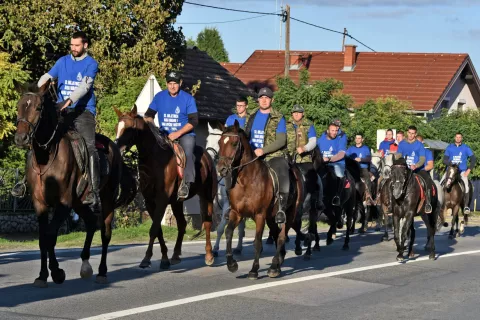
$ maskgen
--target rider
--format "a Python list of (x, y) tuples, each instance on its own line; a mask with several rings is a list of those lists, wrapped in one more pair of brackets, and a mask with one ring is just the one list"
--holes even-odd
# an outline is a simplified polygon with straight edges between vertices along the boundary
[(225, 126), (233, 126), (235, 121), (236, 120), (237, 120), (241, 128), (244, 129), (246, 121), (247, 116), (248, 100), (246, 97), (242, 96), (237, 98), (236, 103), (236, 113), (233, 114), (229, 116), (226, 120)]
[(188, 93), (180, 89), (182, 82), (182, 77), (177, 71), (171, 71), (166, 75), (167, 90), (161, 91), (155, 95), (148, 109), (145, 114), (145, 121), (153, 123), (155, 115), (158, 113), (158, 118), (161, 129), (167, 133), (169, 141), (174, 141), (178, 140), (185, 153), (186, 159), (184, 178), (178, 189), (177, 195), (178, 199), (186, 199), (189, 194), (190, 184), (195, 182), (194, 150), (196, 143), (194, 128), (198, 125), (198, 114), (195, 99)]
[[(424, 166), (422, 166), (421, 170), (425, 170), (426, 172), (430, 173), (431, 171), (434, 167), (434, 160), (433, 155), (431, 150), (427, 148), (425, 148), (425, 162)], [(423, 136), (419, 135), (417, 135), (417, 140), (421, 142), (423, 145), (424, 141)]]
[[(455, 136), (455, 143), (449, 145), (445, 151), (443, 162), (446, 165), (457, 164), (460, 172), (460, 176), (464, 184), (465, 190), (464, 198), (465, 202), (464, 214), (470, 213), (470, 208), (468, 207), (469, 193), (469, 189), (468, 176), (474, 168), (476, 163), (476, 158), (473, 152), (469, 146), (462, 143), (463, 139), (462, 133), (458, 132)], [(470, 158), (470, 165), (471, 166), (467, 167), (468, 158)], [(445, 173), (442, 180), (443, 182), (445, 178)]]
[(337, 186), (337, 191), (335, 196), (332, 200), (332, 205), (337, 206), (341, 206), (340, 196), (345, 184), (345, 159), (346, 149), (346, 139), (338, 135), (339, 125), (335, 120), (330, 123), (326, 132), (317, 140), (317, 144), (323, 157), (323, 161), (327, 163), (327, 165), (333, 167), (335, 174), (339, 180), (339, 184)]
[(414, 126), (409, 126), (407, 133), (407, 140), (401, 141), (398, 147), (397, 154), (397, 158), (404, 157), (409, 168), (423, 178), (426, 184), (427, 194), (425, 202), (425, 209), (426, 213), (430, 213), (432, 209), (430, 201), (430, 190), (432, 190), (433, 182), (429, 174), (425, 171), (421, 169), (425, 163), (425, 149), (422, 143), (416, 139), (417, 133), (417, 128)]
[(390, 146), (390, 153), (396, 153), (400, 144), (404, 139), (404, 132), (400, 130), (401, 131), (397, 131), (396, 138), (396, 142)]
[(272, 108), (273, 98), (273, 92), (267, 87), (263, 87), (258, 94), (259, 108), (255, 110), (248, 116), (245, 131), (249, 138), (250, 144), (254, 152), (257, 157), (265, 157), (269, 165), (276, 173), (278, 177), (279, 187), (279, 205), (275, 220), (277, 224), (282, 224), (286, 222), (286, 217), (285, 210), (287, 205), (290, 189), (290, 173), (289, 165), (285, 157), (284, 150), (287, 146), (286, 123), (284, 116), (279, 112)]
[[(287, 124), (287, 135), (288, 151), (290, 155), (297, 155), (294, 161), (297, 163), (312, 163), (312, 157), (310, 152), (315, 148), (317, 141), (316, 132), (313, 123), (304, 117), (305, 111), (303, 107), (297, 104), (292, 107), (292, 117)], [(320, 177), (317, 177), (318, 191), (316, 207), (319, 209), (323, 208), (323, 185)]]
[(370, 177), (369, 165), (371, 161), (371, 155), (370, 148), (364, 144), (364, 139), (363, 134), (357, 133), (355, 137), (355, 146), (351, 146), (346, 150), (346, 156), (351, 158), (358, 162), (360, 166), (360, 170), (361, 176), (366, 187), (366, 196), (367, 202), (373, 203), (371, 195), (372, 186), (371, 182)]
[(391, 129), (387, 129), (386, 132), (386, 136), (384, 140), (384, 141), (381, 142), (379, 146), (379, 152), (381, 152), (382, 156), (388, 155), (391, 151), (392, 145), (396, 144), (395, 143), (395, 139), (393, 139), (393, 130)]
[[(80, 30), (72, 34), (70, 45), (71, 54), (61, 57), (50, 70), (39, 78), (37, 85), (39, 88), (52, 78), (57, 78), (58, 100), (60, 110), (70, 109), (68, 116), (76, 130), (84, 139), (88, 150), (91, 181), (91, 191), (87, 196), (83, 203), (90, 205), (97, 216), (101, 217), (100, 210), (101, 206), (99, 194), (100, 184), (99, 161), (98, 151), (95, 146), (95, 131), (96, 99), (94, 93), (94, 82), (98, 69), (98, 63), (87, 52), (89, 41), (86, 34)], [(25, 177), (12, 190), (12, 196), (20, 197), (24, 195), (26, 190)]]

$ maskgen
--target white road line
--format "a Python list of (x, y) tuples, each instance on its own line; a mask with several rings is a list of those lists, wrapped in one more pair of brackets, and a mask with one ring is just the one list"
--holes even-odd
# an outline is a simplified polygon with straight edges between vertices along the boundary
[[(277, 281), (238, 288), (209, 293), (191, 297), (140, 307), (118, 311), (81, 319), (79, 320), (104, 320), (113, 319), (163, 309), (196, 302), (245, 293), (269, 288), (291, 284), (313, 280), (360, 272), (377, 269), (391, 267), (400, 266), (406, 263), (407, 264), (420, 262), (429, 260), (428, 256), (418, 258), (415, 260), (407, 260), (402, 263), (398, 262), (394, 262), (362, 267), (354, 268), (346, 270), (323, 273), (303, 277)], [(437, 256), (437, 259), (443, 258), (447, 258), (480, 253), (480, 250), (474, 250), (472, 251), (468, 251), (448, 254)]]

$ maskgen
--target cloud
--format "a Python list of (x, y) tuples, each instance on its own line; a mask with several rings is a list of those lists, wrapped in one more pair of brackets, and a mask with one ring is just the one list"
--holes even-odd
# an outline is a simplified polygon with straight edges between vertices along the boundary
[(407, 8), (403, 9), (394, 10), (386, 11), (377, 11), (363, 12), (359, 12), (352, 14), (349, 16), (350, 18), (361, 19), (367, 18), (370, 19), (391, 19), (400, 18), (411, 14), (415, 11), (414, 10)]

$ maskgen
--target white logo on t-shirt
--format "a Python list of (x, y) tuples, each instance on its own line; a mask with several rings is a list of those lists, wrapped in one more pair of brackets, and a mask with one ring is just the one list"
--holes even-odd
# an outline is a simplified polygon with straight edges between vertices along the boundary
[(178, 114), (180, 113), (180, 108), (177, 106), (175, 110), (175, 113)]
[(83, 78), (81, 73), (79, 72), (77, 75), (77, 81), (81, 81), (82, 79)]

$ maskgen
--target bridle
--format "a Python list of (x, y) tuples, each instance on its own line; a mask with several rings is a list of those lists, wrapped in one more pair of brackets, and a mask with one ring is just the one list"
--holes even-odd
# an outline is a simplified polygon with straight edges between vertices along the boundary
[(234, 153), (231, 157), (219, 155), (219, 157), (218, 155), (219, 161), (224, 161), (228, 173), (232, 173), (236, 170), (240, 170), (244, 167), (252, 163), (258, 159), (260, 157), (256, 157), (248, 162), (234, 167), (233, 165), (236, 159), (237, 159), (237, 155), (241, 155), (242, 154), (244, 150), (243, 146), (241, 142), (241, 138), (239, 134), (227, 133), (222, 134), (223, 137), (233, 137), (238, 138), (238, 143), (237, 145)]
[[(391, 166), (393, 172), (393, 168), (402, 167), (404, 167), (407, 171), (407, 177), (403, 183), (402, 190), (400, 196), (404, 195), (408, 186), (410, 180), (413, 175), (413, 170), (410, 170), (407, 165), (400, 164), (396, 164)], [(393, 187), (396, 183), (398, 184), (402, 182), (397, 180), (396, 181), (392, 181), (392, 185)]]
[[(133, 147), (135, 139), (138, 137), (137, 122), (137, 118), (135, 117), (131, 117), (126, 115), (121, 117), (119, 122), (124, 121), (125, 123), (125, 120), (133, 121), (133, 127), (135, 134), (131, 136), (126, 146), (125, 152), (129, 152), (132, 147)], [(117, 145), (118, 145), (119, 139), (121, 137), (119, 137), (115, 139), (114, 143)]]
[[(458, 178), (458, 169), (457, 167), (457, 172), (454, 173), (453, 176), (449, 176), (447, 175), (445, 179), (445, 188), (449, 190), (454, 184), (454, 183)], [(454, 170), (453, 167), (451, 166), (450, 165), (447, 169), (447, 173), (448, 173), (448, 168), (453, 168), (451, 170)], [(450, 187), (447, 187), (449, 181), (451, 181)]]

